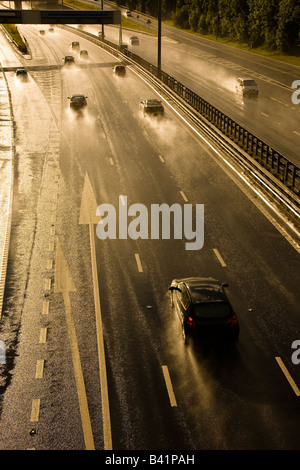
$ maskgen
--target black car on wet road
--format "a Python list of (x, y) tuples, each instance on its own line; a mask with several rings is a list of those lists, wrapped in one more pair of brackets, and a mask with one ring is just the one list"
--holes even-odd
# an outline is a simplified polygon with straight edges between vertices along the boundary
[(80, 110), (86, 107), (87, 105), (86, 96), (82, 94), (74, 94), (71, 96), (67, 98), (70, 100), (70, 108), (76, 110)]
[(169, 289), (171, 292), (172, 300), (171, 305), (178, 316), (181, 324), (184, 341), (186, 342), (188, 337), (194, 337), (200, 341), (209, 342), (228, 340), (233, 342), (237, 340), (239, 335), (239, 323), (236, 315), (224, 290), (229, 285), (220, 283), (218, 280), (211, 278), (191, 277), (193, 278), (177, 279), (173, 280)]

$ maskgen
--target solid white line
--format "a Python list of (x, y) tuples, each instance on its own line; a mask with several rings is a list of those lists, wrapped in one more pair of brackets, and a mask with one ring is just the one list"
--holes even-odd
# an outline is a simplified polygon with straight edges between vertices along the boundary
[(218, 259), (220, 263), (223, 267), (226, 267), (226, 264), (222, 257), (217, 249), (214, 248), (213, 250)]
[(92, 270), (94, 294), (94, 298), (96, 322), (97, 340), (98, 355), (100, 378), (101, 399), (102, 405), (102, 420), (104, 444), (104, 450), (113, 450), (111, 428), (111, 424), (109, 402), (107, 377), (103, 331), (101, 309), (97, 265), (95, 245), (94, 226), (91, 222), (89, 225), (91, 256)]
[(72, 314), (70, 296), (68, 291), (64, 291), (63, 296), (66, 316), (69, 338), (75, 379), (79, 404), (83, 434), (85, 445), (87, 450), (95, 450), (92, 430), (90, 418), (87, 398), (83, 375), (77, 339), (75, 326)]
[(300, 396), (300, 391), (293, 379), (288, 371), (281, 358), (279, 357), (275, 357), (276, 360), (281, 369), (289, 383), (296, 395), (296, 396)]
[(139, 272), (143, 272), (143, 270), (139, 254), (136, 253), (135, 256), (136, 261), (138, 269)]
[(296, 131), (293, 131), (293, 133), (294, 133), (299, 136), (300, 136), (300, 133)]
[(165, 162), (162, 156), (160, 155), (159, 154), (159, 158), (162, 163), (166, 163)]
[(188, 199), (183, 191), (180, 191), (180, 193), (185, 202), (188, 202)]
[(168, 368), (166, 365), (163, 365), (162, 368), (163, 373), (167, 389), (171, 406), (173, 407), (177, 406), (177, 404), (170, 376)]

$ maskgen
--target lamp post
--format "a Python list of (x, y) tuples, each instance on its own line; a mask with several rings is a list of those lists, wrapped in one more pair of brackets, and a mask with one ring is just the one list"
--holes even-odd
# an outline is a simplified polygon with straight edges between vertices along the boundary
[(160, 80), (161, 76), (161, 0), (158, 0), (158, 42), (157, 61), (157, 69), (158, 77)]
[[(104, 24), (102, 24), (102, 42), (104, 39)], [(103, 4), (103, 0), (101, 0), (101, 9), (102, 11), (104, 7)]]

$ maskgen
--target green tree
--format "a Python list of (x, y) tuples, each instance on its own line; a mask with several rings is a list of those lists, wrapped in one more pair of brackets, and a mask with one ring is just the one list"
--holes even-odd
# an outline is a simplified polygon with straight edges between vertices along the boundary
[(278, 25), (276, 37), (276, 43), (278, 49), (284, 52), (292, 52), (299, 47), (300, 19), (300, 4), (299, 0), (281, 0), (280, 2), (278, 16)]

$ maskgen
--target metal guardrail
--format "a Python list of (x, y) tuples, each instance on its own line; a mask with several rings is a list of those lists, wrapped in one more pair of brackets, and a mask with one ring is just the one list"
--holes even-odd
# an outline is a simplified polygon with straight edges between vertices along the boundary
[[(271, 146), (239, 124), (217, 108), (202, 98), (190, 89), (168, 74), (162, 71), (159, 76), (157, 67), (134, 53), (128, 50), (127, 46), (120, 46), (87, 32), (75, 30), (77, 34), (87, 37), (92, 41), (98, 44), (109, 52), (117, 57), (124, 56), (140, 66), (163, 84), (198, 114), (211, 124), (215, 128), (240, 148), (256, 162), (256, 169), (259, 165), (265, 175), (268, 173), (273, 182), (277, 181), (280, 189), (299, 211), (300, 205), (300, 168)], [(65, 26), (68, 30), (71, 27)]]
[(174, 78), (161, 70), (159, 78), (157, 67), (151, 64), (128, 50), (124, 50), (123, 53), (158, 78), (196, 111), (210, 122), (220, 131), (236, 143), (252, 157), (268, 170), (293, 192), (298, 195), (300, 194), (300, 168), (293, 163), (286, 157), (235, 121)]

